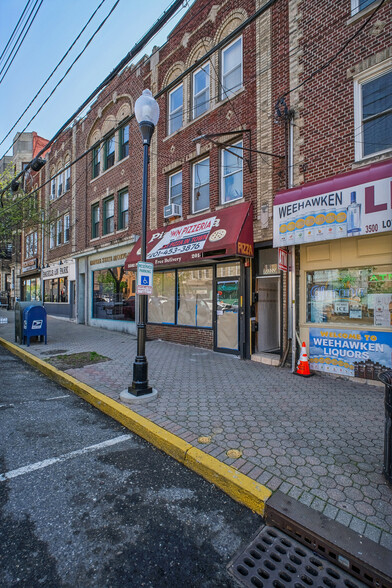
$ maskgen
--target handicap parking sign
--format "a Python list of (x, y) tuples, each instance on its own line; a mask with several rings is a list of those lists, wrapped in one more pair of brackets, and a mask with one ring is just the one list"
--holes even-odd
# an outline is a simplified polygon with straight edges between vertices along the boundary
[(137, 294), (152, 294), (153, 284), (153, 264), (149, 262), (137, 262), (137, 281), (136, 290)]
[(149, 283), (149, 276), (145, 275), (142, 275), (141, 278), (141, 285), (147, 285), (148, 287)]

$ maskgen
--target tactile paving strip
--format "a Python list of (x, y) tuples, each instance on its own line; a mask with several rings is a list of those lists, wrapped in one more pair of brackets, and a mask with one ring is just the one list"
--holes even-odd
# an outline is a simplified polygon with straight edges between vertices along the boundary
[(309, 549), (274, 527), (264, 526), (248, 547), (228, 565), (228, 569), (245, 587), (256, 588), (365, 588), (365, 584), (352, 577), (343, 570), (326, 560), (316, 555)]

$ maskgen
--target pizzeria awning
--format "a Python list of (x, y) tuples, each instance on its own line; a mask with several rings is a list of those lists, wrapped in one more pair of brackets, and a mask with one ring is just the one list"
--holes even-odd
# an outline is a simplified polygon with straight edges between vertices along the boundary
[[(254, 252), (253, 239), (253, 205), (248, 203), (243, 203), (199, 216), (192, 221), (188, 220), (172, 224), (147, 232), (147, 260), (161, 267), (187, 263), (197, 263), (204, 259), (238, 256), (245, 257), (253, 257)], [(134, 270), (140, 258), (141, 239), (139, 239), (125, 261), (125, 270)]]

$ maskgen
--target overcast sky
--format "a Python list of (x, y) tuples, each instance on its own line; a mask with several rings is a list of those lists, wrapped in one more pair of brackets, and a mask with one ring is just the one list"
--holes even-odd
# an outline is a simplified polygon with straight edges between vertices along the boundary
[[(35, 119), (29, 125), (25, 131), (34, 131), (49, 140), (79, 106), (157, 20), (173, 0), (147, 0), (143, 2), (132, 0), (120, 0), (119, 4), (65, 79)], [(8, 72), (0, 84), (0, 141), (2, 141), (46, 79), (61, 59), (102, 0), (43, 0), (41, 7)], [(0, 159), (12, 144), (16, 132), (20, 132), (39, 108), (114, 5), (116, 0), (105, 0), (103, 4), (71, 52), (33, 104), (9, 136), (0, 146)], [(26, 5), (29, 0), (0, 0), (0, 56), (3, 51)], [(187, 8), (182, 8), (133, 62), (151, 51), (154, 45), (163, 45), (170, 31), (185, 13)], [(1, 71), (8, 55), (8, 50), (0, 62)], [(33, 7), (36, 0), (30, 0), (27, 15)], [(0, 81), (4, 74), (5, 69), (0, 75)]]

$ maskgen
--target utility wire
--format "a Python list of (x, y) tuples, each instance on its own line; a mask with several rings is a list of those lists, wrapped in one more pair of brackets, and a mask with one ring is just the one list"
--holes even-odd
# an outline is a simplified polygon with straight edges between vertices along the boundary
[[(18, 123), (29, 109), (44, 88), (57, 70), (66, 58), (79, 39), (98, 11), (106, 0), (102, 0), (82, 29), (61, 59), (40, 88), (28, 105), (12, 127), (2, 140), (1, 139), (0, 145), (2, 145), (7, 138), (11, 133)], [(15, 144), (13, 143), (10, 148)]]
[(6, 52), (8, 47), (12, 41), (13, 38), (17, 31), (27, 9), (28, 9), (28, 5), (30, 4), (31, 0), (28, 0), (18, 21), (6, 45), (1, 55), (0, 56), (0, 64)]
[[(43, 0), (41, 0), (39, 5), (26, 31), (15, 52), (6, 70), (0, 80), (0, 84), (4, 79), (14, 60), (18, 52), (34, 21), (43, 2)], [(19, 39), (23, 32), (23, 28), (6, 62), (0, 72), (0, 76), (1, 75), (10, 58), (15, 47)], [(28, 18), (30, 17), (36, 6), (39, 0), (37, 0)]]

